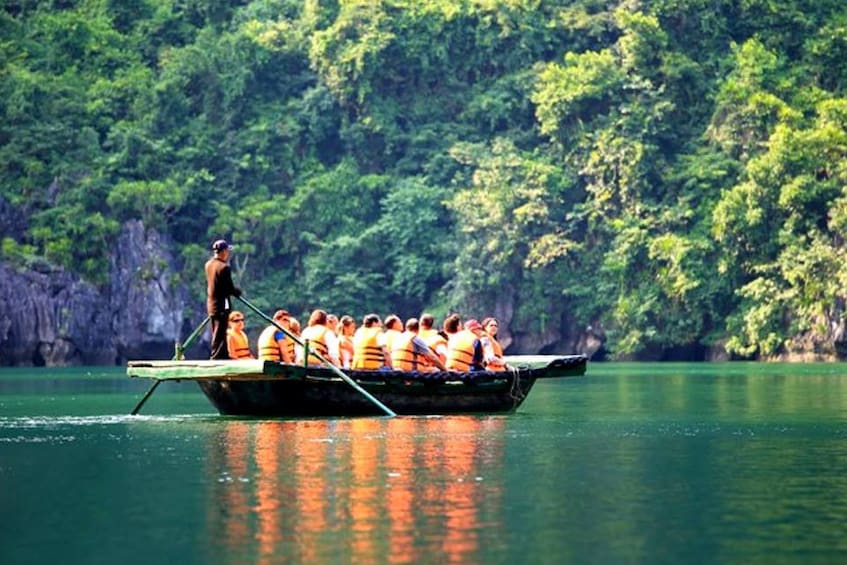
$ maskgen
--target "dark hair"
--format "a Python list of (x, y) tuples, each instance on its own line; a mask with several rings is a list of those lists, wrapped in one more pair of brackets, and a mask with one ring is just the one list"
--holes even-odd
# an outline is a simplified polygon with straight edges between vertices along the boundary
[(364, 316), (363, 319), (362, 325), (367, 328), (372, 327), (375, 325), (380, 323), (380, 317), (376, 314), (371, 313)]
[(355, 322), (353, 318), (349, 315), (342, 315), (342, 316), (339, 321), (340, 325), (344, 328), (348, 327), (350, 324), (354, 324)]
[(327, 321), (327, 312), (321, 309), (315, 309), (311, 314), (308, 323), (309, 326), (318, 325), (325, 325)]
[(431, 314), (427, 313), (423, 313), (420, 318), (420, 326), (425, 329), (431, 329), (434, 325), (434, 318)]
[(385, 327), (389, 329), (395, 329), (395, 326), (399, 325), (401, 330), (403, 326), (401, 319), (396, 314), (392, 314), (387, 316), (384, 322)]
[(454, 333), (458, 331), (461, 320), (460, 314), (453, 313), (445, 318), (443, 326), (444, 331), (448, 333)]
[(417, 318), (409, 318), (405, 324), (405, 331), (417, 332), (419, 329), (419, 322)]

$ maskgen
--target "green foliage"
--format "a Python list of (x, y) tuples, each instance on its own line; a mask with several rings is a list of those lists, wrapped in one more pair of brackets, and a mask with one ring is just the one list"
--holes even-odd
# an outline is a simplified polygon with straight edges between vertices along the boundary
[(516, 291), (522, 278), (522, 271), (546, 265), (567, 254), (573, 245), (564, 235), (557, 221), (565, 206), (563, 193), (567, 190), (566, 182), (555, 167), (539, 156), (521, 152), (509, 139), (497, 138), (489, 146), (477, 144), (456, 144), (450, 154), (459, 162), (474, 169), (469, 186), (457, 192), (448, 204), (455, 215), (458, 229), (456, 260), (450, 283), (454, 308), (476, 312), (490, 312), (497, 303)]
[(744, 284), (737, 291), (742, 301), (731, 322), (736, 329), (727, 347), (743, 354), (776, 354), (795, 335), (809, 333), (827, 338), (842, 315), (837, 305), (844, 301), (842, 257), (845, 250), (841, 214), (847, 170), (843, 165), (847, 144), (847, 101), (839, 98), (823, 101), (816, 106), (814, 119), (804, 122), (794, 119), (776, 126), (770, 135), (767, 150), (749, 161), (746, 168), (746, 179), (725, 193), (715, 209), (714, 235), (724, 248), (723, 268), (739, 270)]
[(3, 234), (3, 260), (22, 267), (49, 260), (100, 284), (108, 280), (110, 244), (125, 221), (136, 219), (176, 240), (184, 264), (183, 279), (202, 301), (203, 286), (196, 283), (211, 240), (224, 236), (235, 241), (234, 274), (257, 304), (269, 309), (283, 306), (302, 315), (319, 306), (339, 313), (447, 311), (452, 308), (475, 316), (510, 311), (512, 335), (554, 341), (569, 328), (603, 328), (612, 354), (627, 355), (721, 341), (738, 356), (781, 355), (800, 342), (829, 343), (844, 320), (847, 225), (847, 7), (837, 0), (663, 0), (623, 3), (594, 0), (388, 1), (204, 0), (98, 0), (81, 2), (16, 1), (0, 9), (0, 198), (24, 214), (25, 233)]
[(146, 226), (160, 229), (166, 226), (169, 216), (184, 203), (184, 195), (181, 189), (173, 182), (145, 181), (121, 181), (114, 186), (107, 197), (107, 202), (119, 217), (140, 218)]
[(380, 255), (380, 235), (372, 228), (358, 236), (342, 236), (330, 242), (320, 245), (317, 251), (309, 255), (305, 261), (305, 273), (299, 291), (302, 295), (302, 303), (297, 303), (305, 313), (311, 307), (320, 307), (332, 312), (352, 314), (360, 314), (363, 310), (387, 312), (393, 307), (387, 288), (389, 284), (389, 275), (379, 268), (374, 269), (374, 265), (382, 265), (382, 259)]
[(446, 281), (442, 260), (453, 253), (450, 242), (453, 226), (449, 221), (445, 205), (449, 192), (442, 187), (430, 186), (417, 177), (399, 181), (382, 201), (382, 213), (374, 230), (384, 237), (386, 269), (391, 275), (391, 291), (395, 297), (394, 308), (414, 312), (421, 310), (430, 298), (431, 289), (440, 288)]
[(49, 209), (32, 216), (31, 238), (43, 251), (48, 260), (69, 270), (78, 272), (96, 283), (103, 283), (107, 281), (108, 252), (118, 232), (119, 225), (115, 220), (105, 217), (101, 213), (88, 214), (80, 204), (67, 207), (58, 207)]
[(36, 247), (32, 245), (21, 244), (11, 237), (4, 237), (0, 242), (0, 256), (4, 261), (21, 268), (27, 268), (32, 267), (39, 263), (40, 256), (37, 253)]
[(708, 132), (711, 141), (721, 147), (723, 151), (743, 162), (756, 153), (775, 125), (780, 121), (801, 118), (779, 97), (783, 75), (777, 56), (757, 40), (752, 39), (740, 46), (735, 46), (735, 67), (722, 84), (716, 102), (716, 108)]

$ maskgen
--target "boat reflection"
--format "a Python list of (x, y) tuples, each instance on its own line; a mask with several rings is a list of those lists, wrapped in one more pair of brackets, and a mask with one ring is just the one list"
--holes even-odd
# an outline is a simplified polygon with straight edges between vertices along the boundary
[(212, 537), (219, 539), (220, 549), (227, 554), (264, 563), (284, 561), (309, 562), (333, 561), (409, 563), (422, 561), (459, 562), (480, 561), (479, 528), (503, 527), (491, 518), (501, 516), (503, 473), (503, 418), (462, 416), (438, 418), (368, 418), (334, 421), (230, 421), (212, 446), (209, 461), (218, 467), (207, 515)]

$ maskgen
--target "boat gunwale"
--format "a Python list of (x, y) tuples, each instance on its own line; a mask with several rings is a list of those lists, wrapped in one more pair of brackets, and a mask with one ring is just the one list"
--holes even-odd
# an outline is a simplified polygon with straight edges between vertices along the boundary
[[(127, 375), (132, 378), (149, 378), (161, 381), (173, 380), (214, 381), (267, 381), (290, 380), (320, 382), (333, 382), (343, 380), (333, 374), (331, 368), (317, 365), (304, 366), (265, 360), (250, 359), (246, 360), (140, 360), (127, 362)], [(539, 356), (532, 359), (543, 359), (546, 364), (542, 365), (537, 361), (533, 364), (517, 365), (506, 371), (484, 371), (464, 372), (442, 371), (430, 373), (406, 372), (394, 370), (380, 370), (370, 371), (345, 369), (345, 374), (361, 384), (371, 385), (409, 381), (433, 384), (454, 382), (462, 384), (496, 382), (511, 382), (516, 377), (520, 379), (556, 378), (582, 376), (586, 371), (587, 359), (583, 354), (562, 356)]]

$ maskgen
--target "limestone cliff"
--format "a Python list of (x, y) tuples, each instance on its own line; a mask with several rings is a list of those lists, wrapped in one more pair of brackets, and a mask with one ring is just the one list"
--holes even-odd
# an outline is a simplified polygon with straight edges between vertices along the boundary
[(602, 358), (605, 353), (603, 347), (606, 339), (603, 331), (590, 326), (586, 327), (580, 326), (566, 310), (564, 306), (551, 300), (549, 316), (543, 320), (533, 320), (531, 327), (515, 322), (516, 293), (503, 288), (491, 310), (500, 323), (498, 339), (507, 354), (534, 354), (583, 353), (593, 359)]
[(179, 264), (168, 242), (153, 230), (146, 230), (140, 221), (131, 221), (124, 225), (112, 251), (110, 285), (101, 289), (81, 280), (74, 274), (46, 264), (17, 268), (0, 260), (0, 365), (100, 365), (122, 363), (129, 358), (153, 358), (173, 355), (173, 342), (182, 335), (186, 296), (185, 290), (173, 280)]
[(53, 366), (91, 364), (114, 364), (115, 353), (110, 334), (110, 318), (97, 289), (65, 271), (39, 264), (35, 269), (18, 271), (4, 263), (0, 263), (0, 365), (44, 365)]
[(172, 251), (172, 246), (154, 230), (145, 230), (143, 222), (135, 220), (125, 224), (111, 257), (111, 286), (108, 290), (109, 313), (117, 359), (122, 362), (130, 358), (169, 358), (173, 353), (174, 341), (181, 337), (186, 299), (185, 289), (175, 281), (174, 270), (180, 263)]

